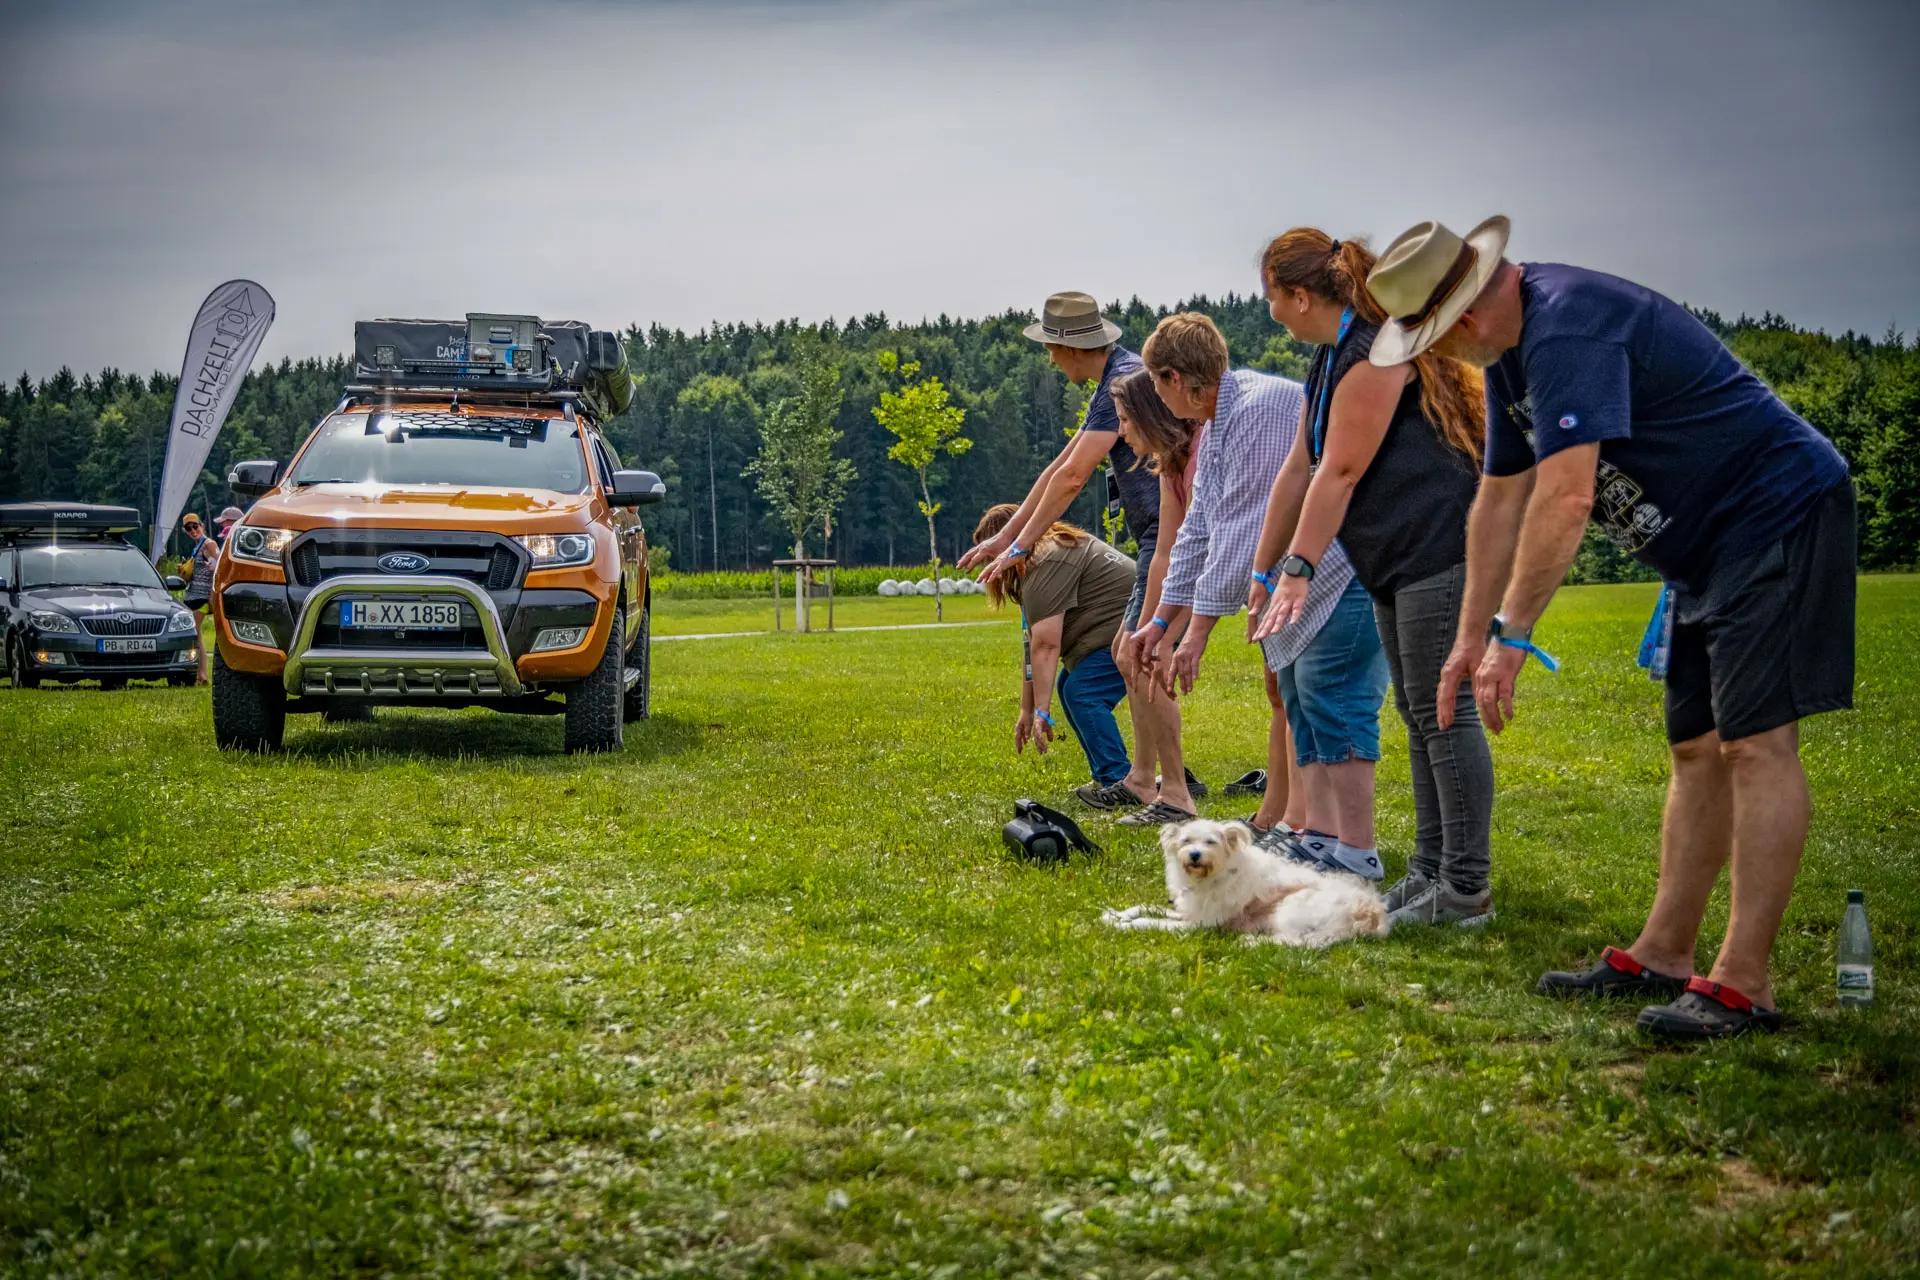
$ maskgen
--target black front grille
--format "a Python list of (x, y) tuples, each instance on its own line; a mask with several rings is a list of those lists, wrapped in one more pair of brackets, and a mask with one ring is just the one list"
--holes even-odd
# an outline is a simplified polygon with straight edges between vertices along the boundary
[[(299, 537), (291, 550), (290, 565), (295, 584), (310, 588), (327, 579), (344, 574), (389, 574), (380, 565), (381, 558), (397, 552), (411, 553), (427, 561), (421, 574), (459, 577), (495, 592), (514, 587), (521, 579), (526, 555), (503, 535), (481, 532), (362, 529), (321, 529)], [(393, 573), (389, 575), (399, 580), (413, 575)]]
[(146, 637), (160, 634), (166, 622), (166, 617), (136, 615), (126, 622), (114, 615), (96, 615), (80, 619), (87, 632), (97, 637)]

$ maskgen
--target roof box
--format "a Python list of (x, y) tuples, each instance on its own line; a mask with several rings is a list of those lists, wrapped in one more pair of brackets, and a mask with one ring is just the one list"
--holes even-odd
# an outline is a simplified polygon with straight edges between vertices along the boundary
[(6, 536), (78, 533), (93, 536), (124, 533), (141, 527), (140, 514), (131, 507), (73, 502), (42, 501), (0, 504), (0, 535)]
[(631, 401), (632, 387), (623, 344), (615, 333), (594, 330), (578, 321), (544, 322), (533, 316), (471, 312), (464, 321), (387, 319), (358, 322), (355, 327), (356, 378), (371, 387), (457, 389), (463, 394), (491, 391), (528, 394), (571, 392), (581, 395), (603, 416), (622, 412)]

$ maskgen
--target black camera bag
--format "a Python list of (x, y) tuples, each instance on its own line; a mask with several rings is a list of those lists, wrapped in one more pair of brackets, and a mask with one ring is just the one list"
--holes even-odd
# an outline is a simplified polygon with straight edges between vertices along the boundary
[(1100, 853), (1100, 848), (1089, 840), (1071, 817), (1032, 800), (1023, 798), (1015, 801), (1015, 817), (1003, 827), (1003, 840), (1014, 852), (1030, 860), (1042, 863), (1063, 863), (1074, 849), (1089, 853)]

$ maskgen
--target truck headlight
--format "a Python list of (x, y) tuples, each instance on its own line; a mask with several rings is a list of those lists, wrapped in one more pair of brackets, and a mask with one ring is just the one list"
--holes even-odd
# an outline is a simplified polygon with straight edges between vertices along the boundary
[(29, 614), (32, 625), (44, 634), (78, 634), (80, 629), (77, 620), (63, 613), (50, 610), (34, 610)]
[(185, 633), (192, 633), (196, 627), (196, 621), (194, 615), (189, 611), (183, 609), (175, 611), (170, 617), (167, 627), (168, 634)]
[(588, 534), (571, 533), (567, 534), (537, 534), (516, 536), (515, 540), (529, 552), (532, 569), (546, 569), (589, 564), (594, 559), (595, 548), (593, 539)]
[(284, 549), (296, 535), (296, 530), (243, 525), (231, 533), (229, 544), (233, 554), (240, 559), (279, 566), (282, 562)]

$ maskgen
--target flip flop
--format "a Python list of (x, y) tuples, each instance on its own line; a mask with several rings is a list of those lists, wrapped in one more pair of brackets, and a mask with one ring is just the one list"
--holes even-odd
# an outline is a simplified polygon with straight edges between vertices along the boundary
[(1224, 795), (1265, 795), (1268, 783), (1268, 775), (1266, 769), (1253, 769), (1233, 781), (1226, 784), (1224, 788)]
[(1162, 801), (1156, 801), (1145, 808), (1128, 814), (1118, 819), (1120, 825), (1154, 827), (1193, 820), (1197, 815)]

